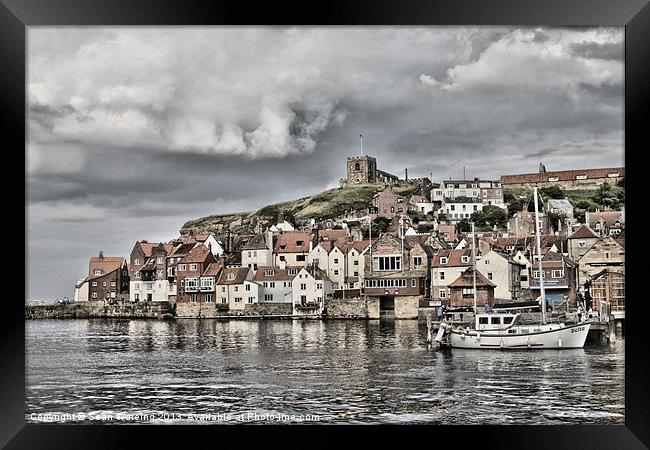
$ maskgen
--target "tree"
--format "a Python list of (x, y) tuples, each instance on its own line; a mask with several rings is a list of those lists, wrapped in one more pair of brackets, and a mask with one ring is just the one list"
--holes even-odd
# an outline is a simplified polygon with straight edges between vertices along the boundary
[[(390, 219), (383, 217), (377, 217), (371, 222), (372, 228), (372, 236), (377, 237), (381, 234), (385, 232), (390, 224)], [(362, 227), (362, 232), (365, 238), (370, 238), (370, 229), (367, 225), (366, 227)]]
[(480, 211), (475, 212), (471, 216), (472, 221), (479, 227), (483, 228), (487, 227), (492, 228), (495, 224), (499, 227), (505, 227), (508, 220), (508, 216), (502, 208), (494, 205), (487, 205)]
[(467, 232), (471, 231), (471, 226), (468, 220), (466, 219), (462, 219), (456, 224), (458, 232)]
[(548, 212), (547, 214), (550, 224), (553, 229), (557, 231), (559, 228), (558, 224), (561, 220), (563, 223), (566, 218), (566, 216), (565, 215), (560, 213)]
[(545, 187), (539, 189), (541, 196), (545, 199), (561, 199), (565, 198), (565, 194), (560, 187), (556, 185)]

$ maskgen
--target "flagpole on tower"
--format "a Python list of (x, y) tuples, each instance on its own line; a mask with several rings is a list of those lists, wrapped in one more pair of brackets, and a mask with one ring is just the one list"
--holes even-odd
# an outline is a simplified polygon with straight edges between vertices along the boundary
[(363, 156), (363, 136), (364, 135), (360, 134), (360, 144), (361, 156)]

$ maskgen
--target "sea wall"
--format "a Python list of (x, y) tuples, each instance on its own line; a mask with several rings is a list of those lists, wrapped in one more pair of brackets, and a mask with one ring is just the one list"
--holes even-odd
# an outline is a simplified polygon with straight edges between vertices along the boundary
[(325, 299), (324, 308), (324, 317), (335, 319), (380, 319), (380, 306), (378, 297), (368, 297), (366, 298), (344, 299)]
[(93, 318), (149, 318), (153, 319), (170, 318), (173, 311), (171, 305), (166, 302), (140, 302), (133, 304), (104, 305), (103, 302), (87, 302), (87, 303), (63, 305), (37, 305), (25, 307), (25, 318), (30, 320), (47, 319), (70, 319)]
[(214, 318), (237, 317), (255, 317), (278, 318), (291, 316), (292, 312), (292, 303), (268, 303), (246, 304), (243, 310), (231, 310), (222, 308), (216, 303), (176, 303), (176, 318)]

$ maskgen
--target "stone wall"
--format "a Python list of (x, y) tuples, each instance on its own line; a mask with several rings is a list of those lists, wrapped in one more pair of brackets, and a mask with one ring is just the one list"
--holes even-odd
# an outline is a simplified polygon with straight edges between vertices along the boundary
[(287, 317), (292, 315), (292, 303), (267, 303), (245, 304), (244, 310), (237, 310), (223, 309), (217, 306), (219, 303), (176, 303), (176, 318), (208, 318), (231, 317)]
[(172, 308), (170, 304), (166, 302), (141, 302), (134, 304), (130, 304), (104, 305), (103, 302), (87, 302), (87, 303), (63, 305), (47, 305), (25, 306), (25, 318), (30, 320), (37, 319), (70, 319), (93, 318), (150, 318), (154, 319), (165, 318), (171, 318)]
[(420, 296), (396, 296), (394, 300), (395, 307), (394, 311), (394, 315), (395, 319), (418, 319), (419, 302)]
[(324, 309), (324, 316), (327, 318), (333, 318), (337, 319), (344, 318), (367, 319), (380, 319), (380, 306), (378, 297), (364, 297), (366, 298), (342, 299), (325, 299)]

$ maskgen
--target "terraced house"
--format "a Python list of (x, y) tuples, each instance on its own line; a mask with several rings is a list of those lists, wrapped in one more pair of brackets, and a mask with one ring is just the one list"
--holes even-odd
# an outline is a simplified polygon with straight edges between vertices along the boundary
[(229, 310), (238, 310), (243, 311), (246, 304), (258, 303), (259, 293), (259, 285), (253, 281), (253, 272), (251, 268), (247, 267), (226, 267), (221, 273), (217, 282), (216, 289), (216, 294), (221, 305), (228, 305)]
[(128, 294), (129, 290), (129, 276), (127, 263), (124, 257), (105, 257), (101, 251), (98, 257), (90, 257), (88, 272), (88, 276), (75, 284), (75, 301), (115, 301), (119, 296)]
[(434, 300), (440, 300), (447, 303), (450, 294), (449, 285), (459, 277), (468, 268), (473, 266), (472, 253), (472, 249), (453, 249), (451, 250), (441, 250), (432, 258), (431, 269), (431, 295)]
[(408, 243), (390, 234), (386, 233), (376, 240), (365, 254), (363, 293), (379, 303), (380, 309), (380, 314), (397, 318), (417, 318), (419, 304), (419, 300), (425, 293), (425, 288), (426, 269), (416, 265), (412, 253), (413, 249)]
[(278, 267), (282, 261), (288, 266), (295, 266), (304, 267), (308, 265), (308, 255), (312, 249), (311, 234), (306, 232), (293, 231), (279, 234), (274, 248), (274, 265)]
[(258, 302), (263, 303), (292, 303), (292, 280), (297, 275), (301, 268), (299, 267), (287, 267), (282, 265), (280, 266), (260, 266), (253, 277), (253, 281), (258, 284), (259, 288), (258, 293)]
[(178, 290), (177, 301), (184, 303), (210, 303), (215, 300), (214, 295), (215, 275), (204, 275), (211, 264), (217, 263), (217, 260), (211, 251), (205, 245), (198, 245), (184, 256), (177, 265), (176, 270), (176, 275)]
[(130, 256), (129, 274), (130, 278), (130, 286), (129, 293), (131, 302), (146, 301), (168, 301), (169, 292), (172, 288), (167, 277), (167, 257), (173, 250), (173, 244), (151, 243), (143, 240), (136, 242)]

